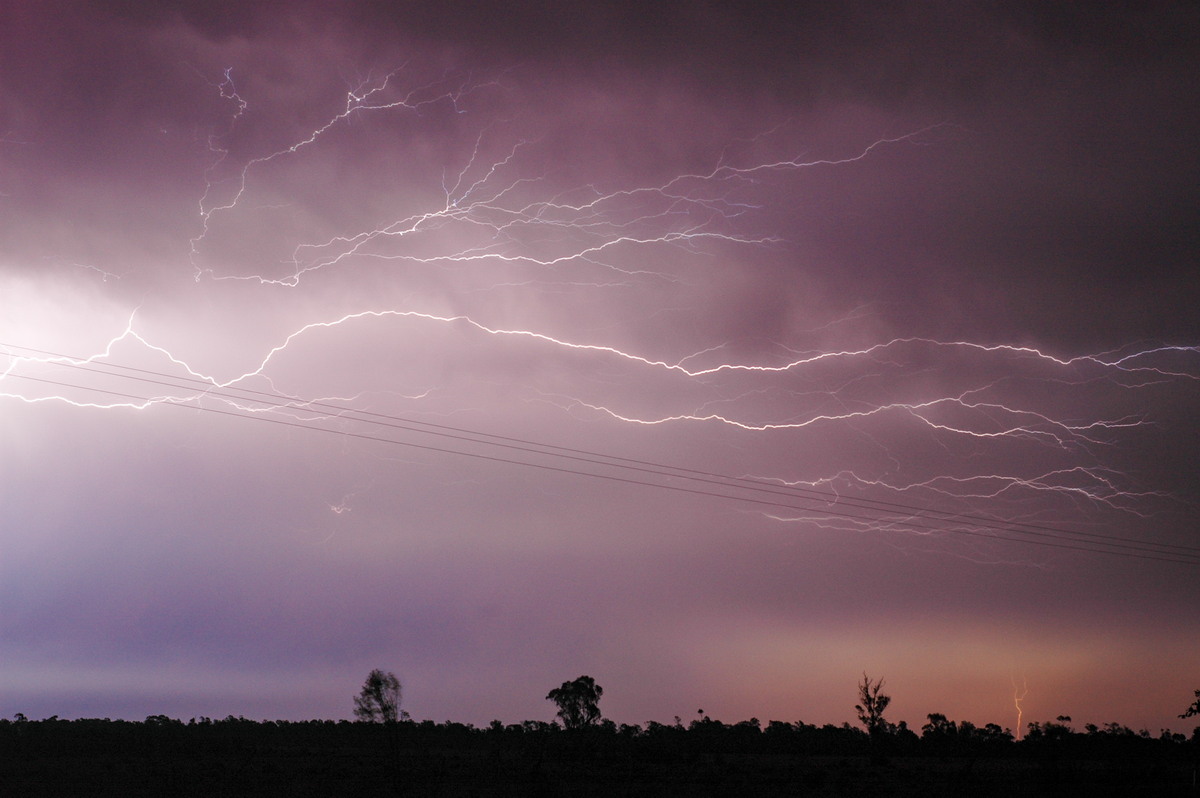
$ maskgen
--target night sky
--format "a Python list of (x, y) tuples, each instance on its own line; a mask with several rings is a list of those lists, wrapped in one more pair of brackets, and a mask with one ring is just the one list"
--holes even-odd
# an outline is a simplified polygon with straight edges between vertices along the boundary
[(0, 716), (342, 718), (372, 667), (396, 672), (413, 717), (479, 723), (553, 718), (547, 691), (584, 673), (605, 687), (601, 709), (618, 723), (693, 717), (850, 722), (862, 672), (886, 679), (891, 719), (919, 727), (928, 713), (1009, 727), (1056, 718), (1190, 731), (1178, 718), (1200, 683), (1200, 535), (1195, 464), (1200, 443), (1200, 157), (1200, 7), (1193, 3), (958, 3), (538, 2), (213, 3), (0, 1)]

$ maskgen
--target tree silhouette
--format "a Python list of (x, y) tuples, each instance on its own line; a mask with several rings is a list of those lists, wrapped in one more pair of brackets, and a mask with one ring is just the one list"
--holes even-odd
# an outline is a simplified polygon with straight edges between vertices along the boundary
[(1200, 690), (1196, 690), (1195, 693), (1196, 699), (1191, 706), (1187, 708), (1183, 714), (1179, 715), (1179, 718), (1184, 719), (1194, 716), (1200, 715)]
[(370, 672), (364, 683), (359, 696), (354, 699), (355, 706), (354, 711), (355, 717), (362, 721), (391, 723), (397, 721), (400, 715), (401, 691), (400, 682), (393, 673), (375, 669)]
[(584, 675), (571, 682), (564, 682), (560, 687), (553, 690), (546, 696), (547, 700), (553, 701), (558, 707), (557, 715), (562, 719), (565, 729), (576, 729), (593, 725), (601, 718), (598, 703), (604, 689), (596, 684), (592, 677)]
[(928, 723), (922, 726), (922, 739), (942, 739), (955, 737), (958, 733), (958, 727), (955, 721), (947, 719), (946, 715), (939, 713), (931, 713), (927, 715)]
[(882, 678), (877, 681), (872, 682), (864, 671), (862, 682), (858, 685), (859, 691), (860, 703), (855, 706), (859, 719), (873, 739), (888, 730), (889, 726), (883, 715), (891, 700), (890, 696), (880, 693), (884, 682)]
[(883, 752), (883, 736), (893, 729), (882, 715), (890, 703), (891, 697), (880, 692), (884, 682), (882, 678), (873, 683), (864, 671), (862, 682), (858, 685), (860, 701), (855, 707), (859, 720), (868, 731), (872, 759), (879, 764), (886, 762)]

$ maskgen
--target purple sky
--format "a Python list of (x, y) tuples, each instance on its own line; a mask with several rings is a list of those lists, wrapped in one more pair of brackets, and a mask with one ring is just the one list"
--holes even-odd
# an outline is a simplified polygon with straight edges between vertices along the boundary
[(1196, 523), (1200, 321), (1197, 6), (1188, 2), (1107, 6), (1030, 3), (798, 4), (769, 17), (754, 3), (290, 3), (0, 2), (0, 715), (348, 717), (361, 679), (376, 666), (400, 675), (413, 717), (481, 723), (552, 717), (547, 690), (586, 672), (605, 688), (602, 710), (620, 723), (709, 716), (840, 723), (851, 719), (861, 672), (886, 678), (894, 719), (919, 726), (929, 712), (1017, 728), (1019, 690), (1024, 721), (1054, 719), (1191, 730), (1177, 718), (1200, 683), (1200, 539)]

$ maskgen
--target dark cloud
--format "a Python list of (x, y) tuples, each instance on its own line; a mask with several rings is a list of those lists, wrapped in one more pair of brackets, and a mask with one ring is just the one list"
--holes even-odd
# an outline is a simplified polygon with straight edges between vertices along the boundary
[[(1029, 676), (1032, 712), (1170, 726), (1169, 695), (1185, 698), (1196, 623), (1194, 566), (1102, 554), (1099, 541), (1120, 538), (1123, 554), (1194, 553), (1195, 349), (1134, 353), (1197, 342), (1195, 98), (1195, 5), (688, 3), (59, 3), (3, 4), (0, 37), (0, 343), (7, 347), (0, 384), (0, 499), (5, 509), (0, 632), (16, 651), (3, 702), (29, 714), (344, 714), (357, 679), (373, 666), (402, 671), (415, 714), (478, 721), (538, 716), (545, 689), (580, 671), (595, 674), (620, 721), (666, 720), (702, 699), (728, 716), (842, 721), (863, 667), (901, 684), (909, 723), (931, 710), (1006, 724), (1012, 677)], [(800, 485), (790, 497), (654, 473), (661, 464)], [(116, 339), (111, 356), (86, 368), (134, 367), (134, 379), (30, 359), (28, 349), (97, 355)], [(318, 411), (264, 406), (252, 390), (323, 400)], [(187, 407), (97, 408), (132, 396), (187, 399)], [(813, 358), (786, 371), (705, 368), (725, 364), (775, 366)], [(181, 379), (216, 380), (201, 398)], [(1128, 685), (1149, 649), (1165, 652)], [(1101, 352), (1121, 366), (1066, 359)], [(370, 91), (374, 108), (345, 112)]]

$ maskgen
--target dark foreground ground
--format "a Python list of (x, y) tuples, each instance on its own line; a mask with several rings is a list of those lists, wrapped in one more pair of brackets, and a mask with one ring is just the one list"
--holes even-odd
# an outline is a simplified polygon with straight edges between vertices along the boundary
[(885, 757), (873, 754), (865, 737), (846, 730), (827, 736), (749, 730), (660, 727), (650, 733), (567, 733), (542, 724), (478, 730), (456, 724), (398, 724), (394, 726), (322, 722), (303, 724), (256, 723), (239, 719), (189, 725), (167, 720), (143, 723), (92, 721), (0, 722), (0, 796), (478, 796), (517, 795), (648, 796), (945, 796), (1200, 796), (1193, 784), (1195, 744), (1135, 738), (1120, 740), (1094, 735), (1028, 745), (1010, 742), (986, 748), (942, 741), (933, 755), (930, 740), (890, 741)]

